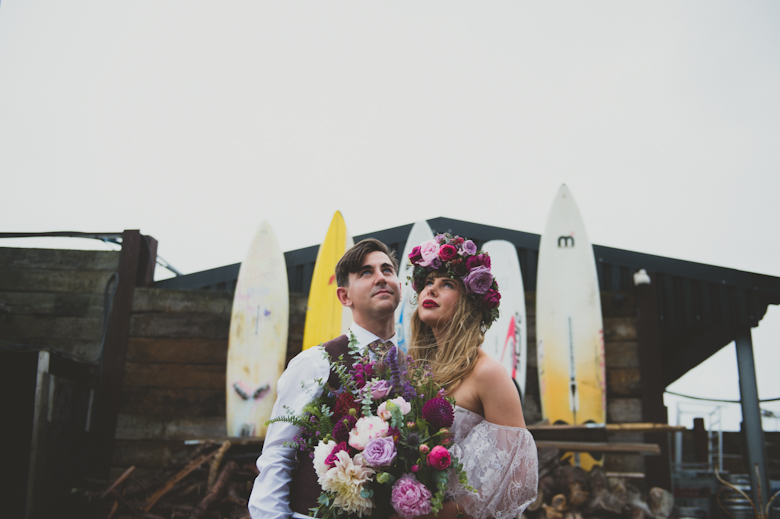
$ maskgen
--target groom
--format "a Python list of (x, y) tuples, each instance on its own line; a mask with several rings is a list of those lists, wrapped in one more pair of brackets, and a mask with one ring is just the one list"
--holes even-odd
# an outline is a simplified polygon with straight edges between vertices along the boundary
[[(391, 342), (397, 346), (394, 324), (394, 312), (400, 301), (401, 287), (397, 276), (398, 264), (394, 251), (390, 251), (385, 244), (375, 239), (365, 239), (346, 251), (336, 267), (337, 296), (342, 305), (351, 309), (354, 322), (349, 329), (362, 349), (378, 340)], [(293, 425), (285, 422), (275, 422), (268, 427), (261, 456), (257, 460), (258, 474), (249, 501), (249, 509), (252, 519), (309, 518), (310, 508), (316, 508), (320, 490), (311, 460), (307, 453), (283, 446), (285, 442), (291, 442), (300, 430)], [(330, 366), (323, 353), (323, 348), (332, 355), (347, 351), (348, 335), (343, 335), (320, 346), (309, 348), (291, 360), (278, 382), (277, 397), (271, 418), (293, 414), (300, 415), (304, 405), (319, 395), (322, 390), (317, 381), (330, 379)]]

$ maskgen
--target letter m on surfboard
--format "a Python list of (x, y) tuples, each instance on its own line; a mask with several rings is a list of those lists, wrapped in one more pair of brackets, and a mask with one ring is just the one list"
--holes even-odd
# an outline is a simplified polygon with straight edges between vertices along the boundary
[(560, 236), (557, 243), (559, 248), (565, 248), (574, 247), (575, 243), (574, 237), (572, 236)]

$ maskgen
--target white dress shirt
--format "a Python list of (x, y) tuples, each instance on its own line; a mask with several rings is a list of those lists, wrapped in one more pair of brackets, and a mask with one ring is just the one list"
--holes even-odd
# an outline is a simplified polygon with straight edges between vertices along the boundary
[[(287, 422), (277, 422), (270, 425), (267, 430), (261, 455), (256, 462), (259, 474), (255, 481), (248, 505), (252, 519), (302, 519), (310, 517), (293, 512), (290, 507), (289, 498), (292, 474), (297, 464), (295, 448), (285, 447), (284, 442), (293, 442), (293, 437), (299, 435), (299, 428)], [(300, 415), (304, 406), (316, 397), (320, 396), (322, 389), (317, 383), (317, 379), (326, 382), (330, 374), (330, 366), (322, 347), (318, 346), (305, 350), (292, 359), (277, 383), (277, 398), (272, 411), (272, 418), (293, 414)], [(380, 338), (354, 323), (349, 327), (361, 348)], [(397, 346), (397, 336), (395, 335), (390, 340)]]

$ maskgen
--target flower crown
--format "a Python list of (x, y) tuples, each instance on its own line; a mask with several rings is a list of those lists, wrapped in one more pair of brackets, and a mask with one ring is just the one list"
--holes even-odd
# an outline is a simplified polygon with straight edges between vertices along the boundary
[(423, 290), (426, 278), (433, 271), (444, 271), (449, 277), (463, 282), (467, 295), (477, 307), (482, 309), (482, 322), (488, 329), (499, 316), (500, 295), (497, 282), (491, 272), (491, 263), (489, 255), (485, 251), (478, 250), (474, 242), (446, 233), (436, 235), (433, 240), (426, 241), (412, 250), (408, 257), (413, 268), (412, 287), (418, 294)]

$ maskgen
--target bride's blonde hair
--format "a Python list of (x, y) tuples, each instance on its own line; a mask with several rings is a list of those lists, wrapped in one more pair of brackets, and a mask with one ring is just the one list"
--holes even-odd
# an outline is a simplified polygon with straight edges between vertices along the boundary
[[(482, 323), (483, 312), (466, 294), (464, 284), (459, 280), (453, 279), (460, 296), (451, 320), (445, 327), (438, 343), (430, 326), (422, 322), (418, 313), (419, 305), (414, 311), (411, 317), (410, 328), (411, 339), (408, 353), (416, 360), (425, 360), (431, 367), (434, 380), (449, 391), (472, 372), (476, 362), (479, 348), (485, 338), (486, 326)], [(435, 271), (430, 273), (427, 279), (438, 277), (447, 277), (445, 273)]]

